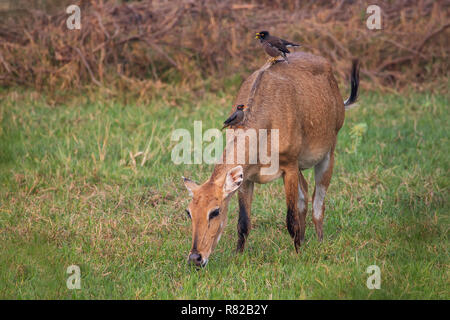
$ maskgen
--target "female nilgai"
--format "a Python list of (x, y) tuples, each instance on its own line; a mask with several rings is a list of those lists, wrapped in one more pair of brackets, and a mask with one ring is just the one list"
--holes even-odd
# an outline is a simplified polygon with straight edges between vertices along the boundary
[[(247, 79), (240, 88), (234, 105), (247, 103), (251, 97), (252, 102), (242, 125), (244, 129), (234, 137), (244, 134), (247, 130), (278, 129), (279, 140), (278, 151), (279, 166), (273, 174), (261, 174), (268, 165), (259, 160), (255, 163), (250, 163), (248, 154), (243, 163), (228, 160), (216, 165), (210, 178), (200, 186), (185, 177), (184, 182), (192, 197), (187, 210), (192, 220), (192, 247), (187, 259), (199, 266), (205, 266), (211, 253), (217, 244), (226, 225), (228, 204), (232, 195), (238, 190), (239, 205), (238, 236), (237, 250), (242, 251), (251, 227), (250, 216), (254, 183), (266, 183), (278, 178), (283, 177), (287, 207), (286, 227), (294, 241), (295, 250), (304, 241), (308, 196), (307, 183), (302, 174), (302, 170), (314, 167), (315, 177), (315, 187), (313, 195), (312, 217), (319, 240), (323, 239), (324, 198), (331, 179), (334, 161), (334, 153), (338, 133), (343, 124), (346, 108), (356, 101), (359, 82), (358, 64), (354, 60), (351, 76), (351, 93), (349, 98), (344, 102), (341, 96), (329, 62), (321, 57), (305, 53), (295, 53), (290, 56), (290, 64), (278, 63), (265, 70), (263, 74), (256, 72)], [(247, 152), (251, 149), (252, 140), (244, 145)], [(255, 78), (259, 82), (255, 91), (249, 96), (255, 83)]]

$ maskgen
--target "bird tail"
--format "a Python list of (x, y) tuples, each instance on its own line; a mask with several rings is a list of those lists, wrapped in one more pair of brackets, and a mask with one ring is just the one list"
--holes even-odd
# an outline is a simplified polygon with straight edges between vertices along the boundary
[(287, 43), (286, 46), (286, 47), (290, 48), (288, 47), (299, 47), (302, 45), (291, 43)]
[(348, 99), (344, 101), (344, 105), (346, 110), (349, 109), (349, 106), (356, 102), (358, 96), (359, 86), (359, 60), (355, 58), (352, 62), (351, 79), (351, 90), (350, 95)]

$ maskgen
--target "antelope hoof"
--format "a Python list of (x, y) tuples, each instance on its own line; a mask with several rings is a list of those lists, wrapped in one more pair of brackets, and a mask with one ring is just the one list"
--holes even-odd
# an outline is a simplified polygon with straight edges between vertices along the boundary
[(302, 245), (300, 243), (294, 242), (294, 244), (295, 250), (298, 255), (299, 252), (299, 247)]
[(317, 235), (319, 243), (320, 242), (324, 241), (323, 240), (323, 234), (321, 231), (321, 233)]
[(245, 241), (241, 241), (239, 240), (237, 244), (236, 251), (236, 253), (242, 253), (244, 251), (245, 247)]
[(295, 239), (294, 240), (294, 245), (297, 255), (299, 252), (299, 247), (304, 243), (304, 239), (301, 239), (297, 238)]
[(322, 228), (316, 226), (316, 232), (318, 241), (321, 242), (323, 241), (323, 232)]

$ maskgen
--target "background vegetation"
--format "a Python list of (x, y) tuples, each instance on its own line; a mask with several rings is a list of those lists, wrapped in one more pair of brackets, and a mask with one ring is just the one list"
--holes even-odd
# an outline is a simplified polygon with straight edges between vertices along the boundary
[(447, 1), (420, 0), (377, 1), (382, 10), (382, 30), (369, 30), (366, 26), (368, 1), (230, 1), (206, 0), (194, 1), (181, 0), (167, 1), (80, 1), (82, 26), (81, 30), (68, 30), (66, 23), (68, 15), (64, 10), (69, 3), (59, 1), (35, 1), (36, 9), (29, 2), (11, 1), (9, 10), (5, 11), (0, 22), (0, 83), (10, 86), (26, 85), (41, 89), (45, 87), (59, 97), (69, 88), (100, 87), (112, 97), (122, 96), (125, 91), (141, 98), (147, 96), (150, 100), (158, 92), (176, 83), (198, 94), (213, 89), (220, 90), (226, 77), (239, 75), (244, 76), (262, 64), (266, 58), (254, 36), (257, 31), (268, 30), (277, 35), (302, 44), (304, 50), (325, 56), (332, 62), (339, 77), (347, 78), (349, 63), (353, 57), (361, 58), (363, 78), (371, 80), (363, 82), (364, 87), (390, 89), (407, 85), (421, 88), (425, 82), (431, 82), (442, 89), (442, 83), (436, 80), (448, 75), (450, 55), (448, 41), (450, 37), (449, 5)]
[[(383, 31), (366, 30), (366, 1), (316, 1), (309, 3), (301, 1), (202, 1), (82, 2), (82, 30), (70, 31), (65, 28), (65, 1), (34, 1), (35, 6), (0, 9), (0, 75), (0, 298), (110, 299), (115, 298), (138, 299), (335, 299), (449, 299), (448, 202), (449, 185), (448, 8), (444, 1), (382, 1)], [(205, 180), (213, 169), (208, 165), (173, 165), (170, 159), (172, 131), (177, 128), (192, 129), (194, 120), (203, 120), (204, 130), (221, 125), (243, 78), (267, 59), (252, 37), (261, 28), (305, 45), (303, 49), (331, 59), (344, 97), (348, 94), (347, 76), (351, 57), (362, 57), (362, 90), (358, 107), (348, 112), (339, 138), (334, 175), (327, 198), (323, 243), (317, 243), (309, 211), (306, 243), (296, 255), (285, 225), (285, 205), (282, 181), (256, 186), (251, 231), (246, 252), (235, 255), (237, 212), (235, 199), (231, 204), (228, 226), (206, 269), (200, 271), (187, 267), (186, 258), (190, 245), (190, 222), (183, 210), (190, 199), (181, 181), (182, 174), (200, 182)], [(66, 268), (73, 264), (81, 266), (81, 290), (68, 290)], [(381, 290), (368, 290), (366, 268), (376, 263), (381, 269)], [(308, 181), (313, 182), (311, 170), (305, 172)]]

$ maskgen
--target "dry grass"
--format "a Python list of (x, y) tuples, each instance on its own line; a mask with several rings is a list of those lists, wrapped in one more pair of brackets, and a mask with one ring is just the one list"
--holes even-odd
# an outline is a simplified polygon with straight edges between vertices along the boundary
[(361, 72), (368, 81), (363, 81), (363, 86), (380, 87), (386, 89), (411, 85), (419, 87), (424, 83), (447, 77), (449, 68), (449, 29), (448, 4), (444, 1), (379, 1), (382, 11), (382, 30), (373, 31), (366, 28), (368, 1), (339, 2), (319, 1), (308, 3), (297, 1), (194, 1), (179, 0), (130, 2), (119, 4), (115, 1), (81, 1), (82, 30), (68, 30), (66, 26), (67, 13), (61, 1), (49, 1), (55, 5), (54, 10), (23, 10), (18, 12), (20, 18), (12, 14), (0, 23), (0, 84), (8, 86), (23, 85), (39, 89), (64, 90), (89, 86), (97, 86), (108, 92), (132, 92), (139, 97), (148, 96), (167, 89), (167, 84), (179, 83), (194, 92), (204, 90), (205, 78), (212, 79), (211, 87), (224, 85), (219, 79), (237, 73), (243, 74), (260, 66), (266, 58), (254, 37), (254, 33), (263, 29), (304, 45), (303, 49), (326, 57), (331, 60), (340, 78), (347, 78), (350, 58), (359, 57), (362, 62)]

